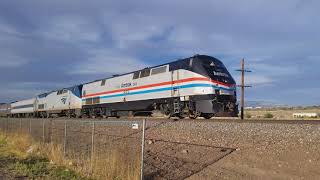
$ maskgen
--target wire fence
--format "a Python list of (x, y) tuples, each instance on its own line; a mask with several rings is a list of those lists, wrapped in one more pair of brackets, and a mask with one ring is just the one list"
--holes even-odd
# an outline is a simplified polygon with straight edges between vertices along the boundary
[(25, 134), (29, 134), (33, 140), (46, 144), (50, 144), (55, 148), (57, 153), (60, 153), (64, 160), (69, 160), (71, 165), (81, 168), (82, 172), (89, 174), (95, 174), (96, 177), (103, 179), (115, 178), (126, 179), (142, 179), (143, 175), (143, 164), (144, 130), (145, 120), (141, 121), (122, 121), (124, 120), (110, 121), (105, 120), (97, 121), (70, 120), (48, 119), (13, 119), (0, 119), (0, 130), (6, 134), (13, 134), (18, 133)]
[[(5, 119), (0, 119), (0, 130), (6, 134), (26, 134), (31, 136), (33, 140), (51, 146), (58, 153), (57, 157), (62, 157), (61, 161), (66, 161), (85, 174), (92, 175), (97, 179), (143, 179), (147, 180), (160, 179), (180, 180), (188, 178), (220, 160), (235, 151), (235, 148), (225, 147), (221, 147), (208, 144), (198, 144), (198, 142), (190, 142), (188, 138), (194, 138), (195, 134), (193, 128), (187, 128), (175, 131), (172, 135), (172, 128), (175, 123), (168, 121), (148, 121), (147, 127), (144, 120), (130, 120), (126, 121), (122, 120), (112, 120), (89, 121), (74, 119), (17, 119), (13, 118)], [(163, 134), (164, 127), (168, 128)], [(144, 136), (147, 131), (146, 142)]]

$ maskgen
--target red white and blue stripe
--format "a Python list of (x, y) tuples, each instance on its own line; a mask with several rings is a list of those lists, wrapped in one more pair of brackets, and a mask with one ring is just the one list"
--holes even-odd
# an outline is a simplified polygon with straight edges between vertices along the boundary
[(196, 87), (212, 88), (221, 90), (226, 91), (235, 91), (236, 89), (234, 84), (228, 84), (206, 78), (201, 77), (197, 77), (195, 78), (189, 78), (173, 81), (164, 82), (134, 87), (120, 89), (109, 91), (99, 92), (97, 93), (87, 94), (82, 97), (84, 101), (88, 98), (97, 97), (99, 96), (102, 99), (106, 99), (110, 98), (126, 96), (133, 95), (148, 94), (157, 92), (170, 91), (173, 89), (171, 88), (179, 89), (198, 88)]

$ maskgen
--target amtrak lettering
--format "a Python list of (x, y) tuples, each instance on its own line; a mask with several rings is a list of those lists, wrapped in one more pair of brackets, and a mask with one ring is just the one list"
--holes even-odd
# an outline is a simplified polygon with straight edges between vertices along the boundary
[(130, 83), (132, 82), (128, 83), (125, 83), (121, 84), (120, 88), (121, 87), (122, 88), (126, 88), (130, 87), (137, 86), (137, 83), (136, 82)]
[(214, 75), (217, 76), (229, 77), (229, 75), (225, 73), (219, 72), (214, 71)]

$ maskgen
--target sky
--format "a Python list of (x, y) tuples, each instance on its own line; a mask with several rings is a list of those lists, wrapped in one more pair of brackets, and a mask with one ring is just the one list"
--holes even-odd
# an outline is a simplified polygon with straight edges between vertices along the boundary
[(246, 90), (246, 99), (252, 101), (266, 101), (280, 104), (295, 105), (320, 105), (320, 99), (320, 74), (319, 70), (320, 66), (319, 36), (320, 28), (320, 1), (312, 0), (240, 0), (201, 0), (197, 1), (185, 0), (147, 0), (143, 1), (137, 0), (92, 0), (88, 1), (80, 0), (30, 0), (26, 1), (14, 0), (0, 0), (0, 102), (7, 102), (29, 98), (41, 93), (90, 81), (151, 66), (173, 61), (180, 58), (190, 57), (196, 54), (206, 54), (220, 59), (239, 83), (240, 74), (234, 70), (240, 68), (240, 59), (245, 58), (246, 66), (254, 72), (247, 74), (246, 82), (254, 87)]

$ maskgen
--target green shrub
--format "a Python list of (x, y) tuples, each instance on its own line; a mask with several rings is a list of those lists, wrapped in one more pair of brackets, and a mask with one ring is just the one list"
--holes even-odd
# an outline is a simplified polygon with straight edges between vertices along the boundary
[(264, 114), (264, 118), (273, 118), (274, 117), (273, 114), (269, 113), (265, 113), (267, 114)]

